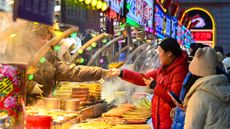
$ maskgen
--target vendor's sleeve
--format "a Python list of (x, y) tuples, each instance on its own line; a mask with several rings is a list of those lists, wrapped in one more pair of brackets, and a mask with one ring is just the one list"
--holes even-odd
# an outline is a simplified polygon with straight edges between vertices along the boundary
[(109, 72), (106, 70), (101, 69), (103, 68), (97, 67), (81, 66), (77, 66), (73, 64), (68, 64), (63, 62), (59, 62), (56, 64), (56, 68), (55, 77), (57, 81), (74, 81), (78, 82), (89, 81), (93, 81), (101, 79), (104, 76)]

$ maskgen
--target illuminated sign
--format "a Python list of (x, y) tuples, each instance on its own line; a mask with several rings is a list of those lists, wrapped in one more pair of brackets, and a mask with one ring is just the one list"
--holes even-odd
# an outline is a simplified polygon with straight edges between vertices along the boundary
[(177, 31), (176, 30), (178, 25), (178, 21), (176, 17), (172, 17), (171, 27), (172, 26), (171, 32), (171, 36), (172, 38), (176, 38), (177, 32), (176, 34)]
[(194, 41), (197, 42), (209, 45), (209, 46), (214, 47), (215, 45), (215, 37), (216, 31), (215, 29), (216, 27), (213, 16), (212, 15), (210, 12), (202, 8), (197, 8), (197, 7), (195, 8), (191, 8), (187, 10), (186, 11), (186, 12), (191, 19), (192, 19), (192, 23), (190, 24), (194, 23), (193, 27), (192, 25), (191, 27), (191, 31)]
[(127, 17), (138, 23), (139, 25), (148, 27), (153, 28), (153, 1), (151, 0), (127, 0), (127, 4), (130, 5), (129, 14), (128, 12)]
[(110, 8), (122, 16), (124, 16), (124, 0), (105, 0), (105, 1), (109, 6)]
[(155, 19), (154, 17), (155, 23), (156, 35), (158, 36), (162, 36), (161, 37), (165, 34), (163, 34), (164, 20), (164, 13), (162, 9), (157, 5), (155, 7)]
[(194, 40), (197, 41), (212, 41), (213, 39), (213, 34), (212, 30), (200, 31), (198, 31), (192, 30), (192, 35)]
[(171, 17), (167, 15), (165, 17), (165, 36), (170, 37), (171, 33)]
[(14, 85), (13, 87), (13, 83), (9, 78), (5, 78), (1, 81), (0, 82), (0, 92), (1, 96), (4, 95), (2, 96), (6, 96), (13, 91)]
[(185, 43), (185, 38), (186, 28), (187, 27), (183, 26), (181, 28), (181, 37), (180, 35), (181, 39), (181, 44), (184, 45)]
[(187, 29), (185, 29), (184, 34), (184, 40), (183, 44), (185, 48), (190, 48), (190, 46), (192, 42), (191, 32)]
[(191, 17), (192, 21), (191, 19), (192, 23), (197, 22), (193, 28), (194, 29), (212, 29), (213, 25), (212, 26), (212, 21), (209, 15), (206, 13), (202, 11), (198, 10), (193, 10), (188, 13), (189, 17)]
[(180, 43), (181, 45), (181, 38), (182, 32), (182, 28), (180, 24), (178, 24), (177, 29), (177, 38), (176, 38), (179, 44)]

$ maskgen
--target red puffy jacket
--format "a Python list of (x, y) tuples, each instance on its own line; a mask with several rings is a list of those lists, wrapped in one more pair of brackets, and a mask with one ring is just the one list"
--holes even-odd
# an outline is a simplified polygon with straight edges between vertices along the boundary
[[(163, 66), (155, 70), (150, 71), (144, 74), (148, 78), (152, 77), (156, 82), (156, 86), (154, 89), (154, 95), (152, 99), (152, 117), (154, 129), (171, 129), (172, 121), (170, 116), (170, 112), (173, 107), (175, 107), (174, 103), (170, 97), (167, 93), (167, 91), (173, 91), (178, 97), (181, 91), (182, 83), (188, 71), (188, 68), (187, 55), (184, 51), (183, 54), (179, 57), (174, 60), (169, 66), (163, 68)], [(137, 85), (144, 86), (145, 86), (145, 84), (143, 80), (143, 75), (141, 75), (141, 73), (136, 72), (125, 69), (124, 71), (123, 69), (123, 74), (122, 79)]]

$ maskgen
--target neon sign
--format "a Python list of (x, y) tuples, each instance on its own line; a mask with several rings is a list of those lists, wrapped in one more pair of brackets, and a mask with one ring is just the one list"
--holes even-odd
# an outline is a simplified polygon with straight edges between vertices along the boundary
[(172, 38), (176, 38), (177, 32), (176, 34), (176, 30), (178, 23), (178, 21), (176, 17), (172, 17), (171, 27), (172, 25), (171, 36)]
[(182, 44), (181, 43), (181, 39), (182, 31), (182, 26), (179, 24), (178, 23), (177, 30), (177, 39), (178, 43)]
[(213, 17), (211, 13), (208, 11), (202, 8), (194, 7), (196, 8), (191, 8), (185, 11), (187, 12), (184, 13), (188, 13), (189, 17), (192, 17), (193, 21), (198, 21), (198, 23), (191, 29), (192, 35), (195, 41), (198, 42), (206, 44), (212, 47), (216, 46), (215, 45), (216, 29), (216, 25)]
[(151, 28), (153, 28), (153, 1), (149, 0), (127, 0), (127, 4), (130, 5), (129, 14), (128, 12), (127, 17), (138, 23), (139, 25)]
[(170, 37), (171, 33), (171, 17), (167, 15), (165, 17), (165, 35), (168, 37)]
[(105, 0), (105, 1), (109, 6), (110, 8), (122, 16), (124, 16), (124, 0)]
[(161, 37), (165, 34), (163, 34), (164, 22), (164, 13), (162, 9), (157, 5), (155, 7), (155, 19), (154, 17), (155, 21), (156, 35), (158, 36), (162, 36)]
[(180, 35), (181, 39), (181, 44), (184, 45), (185, 45), (185, 40), (186, 28), (187, 27), (183, 26), (181, 28), (181, 37)]
[(194, 31), (193, 29), (192, 33), (193, 39), (196, 41), (212, 41), (213, 39), (213, 34), (212, 30), (202, 31)]
[(183, 45), (186, 47), (184, 48), (189, 48), (192, 42), (191, 32), (187, 29), (185, 27), (184, 34), (184, 40)]

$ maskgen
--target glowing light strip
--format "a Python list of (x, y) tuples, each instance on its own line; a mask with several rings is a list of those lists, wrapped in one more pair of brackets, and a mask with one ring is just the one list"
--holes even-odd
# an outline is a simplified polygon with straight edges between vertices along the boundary
[(204, 32), (202, 31), (209, 32), (213, 32), (213, 30), (211, 29), (201, 29), (203, 30), (197, 29), (190, 29), (191, 32), (195, 32), (193, 31), (200, 32)]
[(199, 10), (204, 12), (209, 15), (210, 19), (211, 18), (212, 23), (213, 27), (212, 25), (213, 29), (213, 36), (212, 40), (213, 38), (212, 43), (213, 41), (212, 48), (213, 46), (213, 49), (216, 44), (216, 25), (213, 17), (211, 13), (205, 9), (198, 7), (194, 7), (187, 9), (184, 13), (184, 14), (190, 11), (197, 10)]
[(168, 11), (164, 8), (162, 2), (161, 4), (161, 0), (157, 0), (156, 2), (164, 12), (165, 13)]
[(184, 19), (186, 13), (184, 12), (182, 15), (182, 16), (179, 22), (182, 24), (182, 20)]
[(207, 43), (212, 43), (212, 41), (206, 41), (199, 40), (195, 41), (197, 42), (200, 43), (198, 42)]

